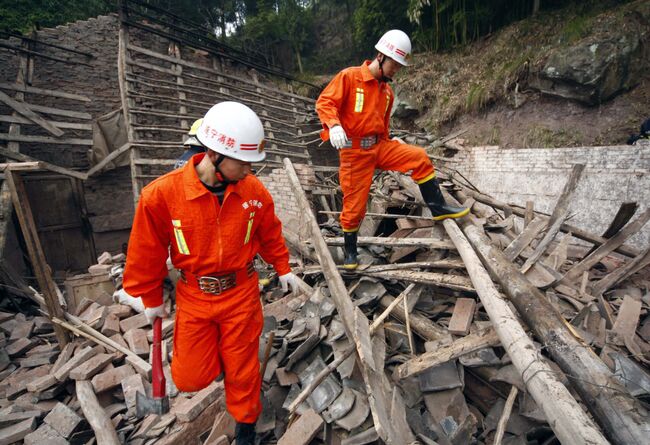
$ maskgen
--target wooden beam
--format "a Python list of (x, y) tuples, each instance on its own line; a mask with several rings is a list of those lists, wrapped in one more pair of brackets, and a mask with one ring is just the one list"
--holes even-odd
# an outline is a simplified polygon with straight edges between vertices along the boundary
[(121, 443), (118, 437), (113, 424), (110, 418), (101, 406), (93, 390), (91, 382), (87, 380), (77, 380), (75, 386), (77, 399), (79, 403), (84, 416), (92, 428), (95, 433), (95, 437), (98, 445), (120, 445)]
[(44, 143), (52, 144), (71, 145), (79, 145), (92, 146), (93, 143), (92, 139), (71, 138), (59, 138), (48, 136), (15, 135), (13, 135), (6, 133), (0, 133), (0, 140), (21, 142)]
[(2, 89), (11, 90), (24, 93), (28, 93), (47, 96), (56, 97), (80, 101), (83, 102), (91, 102), (91, 99), (86, 96), (59, 91), (49, 90), (21, 84), (16, 83), (12, 84), (0, 82), (0, 88)]
[(24, 104), (12, 98), (0, 90), (0, 100), (15, 111), (27, 119), (40, 126), (50, 133), (59, 138), (64, 132), (34, 112)]
[[(92, 131), (92, 124), (86, 123), (69, 122), (53, 121), (49, 121), (54, 125), (62, 129), (72, 129), (81, 130)], [(31, 121), (18, 115), (6, 116), (8, 115), (0, 115), (0, 122), (12, 123), (21, 124), (32, 124)]]
[[(380, 237), (358, 237), (357, 245), (361, 246), (372, 245), (391, 247), (418, 247), (434, 249), (454, 250), (455, 246), (449, 241), (430, 238), (402, 238)], [(344, 237), (332, 237), (330, 238), (325, 238), (325, 242), (329, 245), (334, 246), (344, 246)]]
[(38, 160), (29, 156), (19, 153), (13, 152), (5, 148), (0, 147), (0, 155), (4, 156), (8, 158), (25, 162), (38, 162), (40, 167), (44, 169), (75, 178), (77, 179), (86, 180), (87, 178), (86, 174), (82, 173), (62, 167), (43, 161)]
[[(5, 173), (5, 179), (8, 183), (15, 211), (18, 218), (33, 269), (40, 288), (44, 296), (46, 305), (50, 318), (56, 317), (63, 318), (64, 312), (58, 301), (57, 288), (47, 264), (39, 238), (26, 190), (22, 179), (18, 173), (8, 169)], [(59, 326), (54, 325), (54, 331), (62, 349), (68, 342), (68, 334)]]
[(592, 285), (592, 295), (599, 296), (612, 287), (647, 265), (650, 264), (650, 247), (633, 259), (628, 261), (625, 265), (616, 269)]
[[(615, 444), (645, 443), (650, 425), (645, 409), (624, 388), (608, 368), (581, 339), (577, 338), (557, 310), (541, 292), (531, 284), (515, 266), (505, 258), (501, 250), (492, 245), (486, 235), (475, 226), (462, 221), (464, 233), (481, 260), (484, 266), (499, 283), (525, 322), (532, 330), (554, 360), (569, 378), (570, 382), (581, 397), (585, 405), (602, 428), (606, 436)], [(564, 424), (567, 420), (576, 419), (577, 411), (564, 409), (543, 409), (550, 424)], [(491, 318), (504, 346), (508, 347), (514, 341), (501, 337), (501, 323), (494, 319), (486, 302), (482, 299), (485, 308)], [(523, 381), (533, 381), (538, 375), (555, 375), (551, 370), (540, 372), (527, 369)], [(566, 433), (555, 432), (562, 442), (575, 443), (574, 428), (569, 428)], [(543, 407), (547, 400), (557, 400), (558, 389), (551, 392), (545, 391), (545, 396), (534, 400)], [(524, 358), (529, 351), (539, 361), (535, 348), (530, 345), (531, 349), (509, 355), (514, 362)], [(471, 261), (463, 257), (469, 272)], [(588, 418), (578, 423), (589, 427)], [(585, 440), (577, 443), (592, 443)], [(596, 439), (593, 443), (604, 443)], [(472, 280), (477, 287), (477, 280)], [(571, 412), (570, 419), (566, 412)]]
[(585, 168), (585, 164), (576, 164), (573, 168), (553, 211), (548, 224), (548, 229), (544, 237), (537, 246), (534, 251), (521, 268), (522, 273), (527, 272), (532, 266), (544, 253), (559, 231), (561, 226), (568, 216), (569, 206), (579, 181)]
[(577, 264), (572, 267), (565, 275), (560, 282), (571, 286), (573, 282), (579, 278), (582, 274), (590, 269), (602, 259), (624, 243), (629, 238), (638, 232), (650, 219), (650, 208), (644, 212), (633, 222), (629, 224), (606, 242)]
[(86, 176), (90, 177), (101, 171), (105, 166), (121, 155), (126, 152), (131, 148), (131, 144), (128, 142), (110, 153), (103, 159), (97, 164), (87, 171)]
[(500, 346), (500, 340), (495, 330), (491, 327), (482, 331), (470, 334), (447, 345), (439, 347), (436, 351), (426, 352), (404, 363), (396, 368), (395, 374), (398, 378), (403, 379), (420, 373), (472, 352), (488, 347)]
[[(615, 235), (629, 222), (636, 212), (639, 206), (636, 202), (623, 202), (620, 206), (614, 218), (602, 236), (603, 238), (608, 239)], [(598, 247), (593, 245), (592, 249), (584, 256), (590, 255)]]
[(354, 341), (359, 358), (358, 362), (368, 393), (373, 395), (369, 400), (375, 426), (380, 437), (389, 445), (399, 445), (413, 441), (414, 437), (407, 424), (399, 419), (391, 418), (391, 414), (396, 408), (399, 412), (404, 410), (404, 403), (398, 388), (389, 384), (385, 375), (383, 365), (380, 370), (372, 357), (368, 320), (359, 309), (354, 306), (320, 231), (317, 221), (311, 210), (309, 203), (291, 161), (285, 157), (284, 163), (294, 194), (305, 217), (309, 221), (309, 225), (312, 232), (313, 243), (326, 277), (332, 298), (343, 323), (348, 338)]
[(548, 219), (541, 217), (537, 217), (529, 223), (528, 223), (522, 232), (508, 245), (504, 251), (504, 254), (509, 261), (514, 261), (521, 253), (546, 227), (548, 223)]

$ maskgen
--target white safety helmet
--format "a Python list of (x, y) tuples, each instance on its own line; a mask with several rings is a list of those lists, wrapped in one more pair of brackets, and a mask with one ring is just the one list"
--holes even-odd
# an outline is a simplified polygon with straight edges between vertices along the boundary
[(409, 66), (408, 60), (412, 49), (409, 37), (403, 31), (394, 29), (386, 32), (381, 38), (375, 46), (375, 49), (386, 56), (394, 60), (404, 66)]
[(264, 128), (262, 122), (252, 109), (238, 102), (222, 102), (215, 105), (206, 113), (196, 135), (199, 142), (206, 147), (218, 153), (231, 158), (247, 162), (260, 162), (265, 159), (264, 144)]
[(185, 146), (201, 146), (200, 142), (196, 139), (196, 135), (200, 126), (204, 119), (202, 118), (195, 121), (192, 125), (190, 129), (187, 133), (188, 137), (183, 144)]

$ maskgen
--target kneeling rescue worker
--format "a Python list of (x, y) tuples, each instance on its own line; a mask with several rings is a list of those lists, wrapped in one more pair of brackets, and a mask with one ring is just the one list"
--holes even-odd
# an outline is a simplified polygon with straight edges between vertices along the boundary
[(410, 38), (401, 30), (390, 30), (384, 34), (375, 47), (378, 52), (374, 61), (367, 60), (360, 66), (347, 68), (338, 73), (321, 93), (316, 103), (316, 109), (324, 129), (321, 133), (321, 138), (329, 141), (339, 152), (339, 177), (343, 195), (343, 207), (340, 219), (344, 233), (345, 269), (356, 269), (358, 265), (357, 256), (357, 231), (366, 212), (366, 205), (375, 168), (405, 173), (410, 171), (412, 177), (418, 184), (424, 200), (430, 209), (434, 220), (464, 217), (470, 209), (448, 205), (445, 201), (436, 178), (434, 168), (424, 149), (389, 138), (389, 124), (394, 95), (389, 83), (402, 66), (407, 66), (411, 50)]
[(255, 423), (261, 411), (261, 380), (258, 353), (263, 316), (258, 287), (258, 278), (252, 263), (256, 254), (274, 266), (283, 289), (296, 288), (297, 281), (288, 264), (289, 255), (282, 234), (281, 224), (275, 213), (271, 196), (259, 180), (251, 174), (251, 163), (265, 159), (263, 126), (258, 116), (249, 108), (237, 102), (223, 102), (212, 107), (205, 116), (195, 136), (206, 149), (204, 153), (194, 155), (185, 166), (156, 179), (143, 189), (136, 211), (129, 243), (123, 288), (130, 294), (141, 297), (145, 307), (145, 313), (151, 324), (156, 317), (168, 317), (162, 298), (163, 281), (167, 274), (166, 259), (169, 253), (175, 267), (182, 272), (176, 291), (177, 307), (173, 342), (172, 377), (179, 390), (191, 392), (205, 388), (223, 373), (227, 408), (236, 421), (236, 445), (254, 444)]

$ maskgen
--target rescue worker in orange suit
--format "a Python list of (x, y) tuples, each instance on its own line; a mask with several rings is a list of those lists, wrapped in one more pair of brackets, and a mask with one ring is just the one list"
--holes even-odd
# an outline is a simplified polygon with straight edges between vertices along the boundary
[(263, 124), (250, 108), (235, 102), (222, 102), (212, 107), (205, 116), (195, 136), (206, 149), (204, 153), (194, 155), (186, 165), (155, 180), (143, 189), (136, 211), (129, 243), (124, 278), (124, 289), (130, 294), (142, 298), (149, 321), (168, 316), (163, 304), (162, 285), (167, 274), (166, 259), (169, 253), (175, 267), (182, 272), (176, 291), (176, 312), (171, 373), (178, 390), (192, 392), (209, 386), (223, 371), (227, 409), (236, 421), (236, 445), (253, 445), (255, 438), (255, 423), (261, 411), (261, 379), (258, 352), (263, 320), (257, 277), (252, 262), (257, 253), (275, 268), (284, 291), (296, 288), (297, 281), (288, 264), (289, 254), (282, 236), (281, 224), (274, 211), (274, 204), (269, 193), (258, 179), (251, 174), (251, 162), (260, 162), (265, 158)]
[(338, 73), (321, 93), (316, 103), (316, 109), (324, 129), (321, 133), (321, 138), (329, 141), (339, 152), (340, 163), (339, 172), (340, 185), (343, 193), (343, 207), (340, 219), (344, 233), (345, 269), (356, 269), (358, 265), (357, 256), (357, 231), (366, 212), (366, 206), (373, 175), (375, 169), (409, 172), (419, 187), (425, 202), (431, 210), (434, 220), (463, 217), (470, 211), (466, 208), (451, 206), (445, 202), (435, 175), (434, 168), (424, 149), (403, 143), (400, 139), (389, 138), (389, 123), (394, 94), (389, 83), (402, 66), (407, 66), (411, 50), (411, 42), (407, 35), (398, 29), (386, 32), (375, 46), (378, 52), (374, 61), (367, 60), (360, 66), (347, 68)]

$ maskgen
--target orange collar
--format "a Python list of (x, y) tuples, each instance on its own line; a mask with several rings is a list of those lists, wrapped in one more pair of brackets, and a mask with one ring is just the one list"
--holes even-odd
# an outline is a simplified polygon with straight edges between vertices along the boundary
[(365, 82), (373, 81), (377, 81), (370, 71), (369, 66), (369, 65), (373, 62), (369, 60), (365, 60), (361, 66), (360, 67), (360, 68), (362, 79)]
[[(185, 165), (182, 172), (183, 176), (184, 191), (186, 199), (191, 200), (196, 199), (206, 194), (212, 194), (202, 183), (199, 178), (195, 167), (204, 157), (206, 153), (200, 153), (193, 156)], [(237, 184), (228, 184), (224, 197), (230, 193), (238, 193), (239, 183)]]

